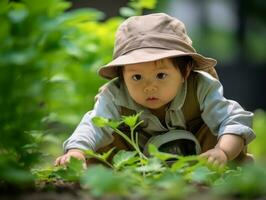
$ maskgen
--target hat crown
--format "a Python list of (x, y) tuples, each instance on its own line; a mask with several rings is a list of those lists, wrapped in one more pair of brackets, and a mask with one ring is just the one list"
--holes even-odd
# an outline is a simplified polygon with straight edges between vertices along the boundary
[[(152, 14), (140, 16), (135, 16), (131, 17), (126, 20), (120, 25), (116, 34), (115, 46), (114, 51), (114, 57), (118, 57), (118, 56), (122, 55), (132, 48), (132, 43), (137, 49), (137, 45), (131, 41), (138, 40), (142, 40), (146, 39), (151, 40), (151, 36), (155, 36), (153, 35), (160, 36), (166, 38), (172, 39), (173, 44), (177, 40), (179, 41), (175, 43), (180, 43), (180, 42), (184, 43), (188, 46), (192, 46), (192, 42), (187, 34), (185, 26), (181, 21), (164, 13), (156, 13)], [(143, 48), (143, 41), (139, 44), (139, 48)], [(159, 45), (165, 45), (165, 43), (160, 43)], [(153, 46), (156, 48), (157, 46)]]
[(204, 69), (205, 71), (210, 68), (215, 66), (217, 62), (213, 59), (205, 57), (197, 53), (195, 49), (192, 46), (192, 42), (187, 34), (185, 26), (181, 21), (164, 13), (156, 13), (147, 15), (130, 17), (121, 24), (117, 29), (113, 56), (113, 60), (108, 64), (99, 69), (99, 75), (105, 78), (110, 79), (118, 76), (118, 67), (138, 63), (149, 62), (166, 58), (185, 56), (190, 56), (193, 60), (193, 69)]

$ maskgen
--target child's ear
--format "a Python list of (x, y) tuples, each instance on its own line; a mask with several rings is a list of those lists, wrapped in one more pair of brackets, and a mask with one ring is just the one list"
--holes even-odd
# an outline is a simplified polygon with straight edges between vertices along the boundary
[(188, 63), (185, 70), (184, 78), (185, 80), (189, 77), (190, 73), (193, 68), (194, 63), (195, 62), (192, 61), (188, 62)]

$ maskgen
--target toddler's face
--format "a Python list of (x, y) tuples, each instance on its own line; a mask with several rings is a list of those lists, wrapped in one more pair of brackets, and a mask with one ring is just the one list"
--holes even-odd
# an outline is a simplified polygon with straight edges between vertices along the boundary
[(149, 62), (134, 64), (126, 65), (123, 69), (123, 75), (125, 83), (128, 89), (129, 93), (135, 102), (149, 109), (154, 110), (164, 109), (170, 101), (172, 101), (179, 92), (182, 86), (183, 78), (181, 73), (178, 67), (175, 67), (170, 59), (164, 59), (157, 62)]

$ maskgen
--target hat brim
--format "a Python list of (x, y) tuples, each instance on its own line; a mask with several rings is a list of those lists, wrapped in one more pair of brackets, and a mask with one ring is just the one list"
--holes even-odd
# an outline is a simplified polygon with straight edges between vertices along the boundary
[(154, 48), (143, 48), (131, 51), (124, 55), (118, 57), (106, 65), (101, 67), (98, 71), (98, 74), (103, 77), (108, 79), (112, 79), (118, 76), (116, 67), (122, 66), (130, 64), (134, 64), (138, 63), (149, 62), (159, 60), (165, 58), (177, 57), (182, 56), (191, 56), (196, 63), (194, 70), (195, 69), (199, 70), (202, 69), (215, 66), (217, 62), (215, 59), (205, 57), (197, 53), (192, 53), (184, 52), (177, 50), (173, 50)]

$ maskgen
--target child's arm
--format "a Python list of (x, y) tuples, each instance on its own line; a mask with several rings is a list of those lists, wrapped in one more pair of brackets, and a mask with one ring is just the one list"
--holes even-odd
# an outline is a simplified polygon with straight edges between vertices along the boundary
[(113, 90), (117, 89), (114, 87), (111, 91), (107, 87), (106, 90), (98, 94), (98, 97), (93, 109), (85, 114), (80, 123), (76, 128), (72, 135), (65, 141), (63, 145), (64, 149), (64, 155), (58, 157), (55, 161), (55, 165), (65, 165), (71, 157), (75, 157), (82, 160), (85, 160), (85, 157), (83, 153), (80, 149), (87, 150), (87, 149), (96, 150), (112, 142), (112, 132), (111, 128), (106, 127), (100, 128), (94, 125), (92, 122), (93, 117), (97, 116), (101, 116), (110, 119), (120, 119), (120, 114), (119, 114), (117, 105), (115, 104)]
[(219, 165), (222, 166), (226, 164), (228, 160), (229, 161), (230, 161), (237, 157), (242, 150), (243, 150), (244, 144), (244, 140), (240, 136), (232, 134), (225, 134), (221, 136), (215, 148), (209, 150), (202, 154), (200, 155), (203, 157), (207, 158), (209, 163), (211, 163), (215, 165)]
[(254, 130), (253, 132), (252, 127), (253, 113), (245, 110), (235, 101), (230, 100), (226, 99), (223, 95), (223, 87), (221, 83), (217, 80), (213, 78), (208, 74), (203, 72), (199, 72), (199, 76), (197, 90), (197, 95), (200, 106), (201, 116), (204, 121), (213, 133), (215, 135), (219, 138), (223, 135), (232, 133), (232, 134), (241, 136), (244, 140), (246, 145), (250, 143), (255, 137)]
[[(208, 74), (204, 72), (199, 72), (199, 76), (197, 90), (197, 95), (202, 113), (201, 116), (204, 121), (210, 129), (219, 139), (216, 147), (204, 153), (203, 156), (207, 157), (210, 162), (221, 164), (225, 164), (227, 161), (232, 160), (243, 150), (243, 146), (248, 144), (256, 137), (252, 129), (252, 124), (253, 114), (243, 109), (237, 102), (230, 100), (226, 99), (223, 95), (223, 88), (220, 82), (212, 77)], [(219, 157), (219, 160), (215, 159)]]
[(237, 135), (231, 134), (223, 134), (225, 135), (221, 136), (216, 146), (216, 148), (219, 148), (224, 151), (227, 156), (228, 161), (230, 161), (236, 158), (243, 149), (244, 147), (244, 142), (243, 138)]

